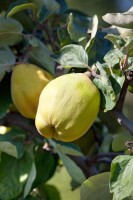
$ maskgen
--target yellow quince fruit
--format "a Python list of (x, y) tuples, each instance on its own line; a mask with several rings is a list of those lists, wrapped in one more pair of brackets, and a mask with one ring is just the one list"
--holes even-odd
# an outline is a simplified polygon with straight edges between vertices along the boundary
[(34, 119), (36, 114), (39, 98), (40, 94), (43, 89), (53, 78), (53, 77), (51, 74), (37, 66), (33, 64), (25, 63), (21, 64), (19, 64), (15, 66), (12, 72), (11, 81), (11, 94), (13, 102), (19, 112), (24, 116), (28, 118)]
[(79, 138), (86, 133), (86, 132), (90, 127), (96, 118), (99, 110), (100, 102), (100, 94), (97, 88), (86, 74), (80, 73), (75, 73), (71, 74), (68, 74), (60, 76), (50, 82), (42, 91), (40, 96), (39, 101), (35, 122), (37, 128), (40, 134), (47, 138), (53, 138), (61, 141), (68, 142), (73, 141)]

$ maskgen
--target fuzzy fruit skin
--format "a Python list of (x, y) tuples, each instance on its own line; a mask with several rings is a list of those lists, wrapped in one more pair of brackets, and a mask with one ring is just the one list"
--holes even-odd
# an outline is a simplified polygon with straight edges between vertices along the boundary
[(36, 126), (41, 135), (47, 138), (54, 138), (54, 139), (66, 142), (74, 141), (83, 135), (90, 127), (94, 121), (98, 113), (100, 104), (100, 94), (98, 90), (91, 80), (85, 74), (79, 73), (71, 74), (63, 75), (53, 80), (45, 87), (41, 93), (39, 100), (38, 108), (36, 116), (35, 121)]
[(19, 64), (14, 67), (11, 78), (11, 94), (13, 102), (19, 112), (24, 116), (28, 118), (34, 119), (36, 114), (40, 94), (43, 89), (53, 78), (53, 76), (46, 71), (42, 69), (35, 65), (27, 63), (25, 64)]

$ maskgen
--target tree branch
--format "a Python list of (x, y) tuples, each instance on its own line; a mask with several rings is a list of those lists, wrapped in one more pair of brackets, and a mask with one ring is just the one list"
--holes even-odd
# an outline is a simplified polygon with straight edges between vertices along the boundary
[(35, 124), (30, 123), (29, 119), (28, 119), (24, 117), (18, 113), (14, 112), (11, 112), (7, 114), (4, 118), (0, 119), (0, 125), (7, 126), (17, 126), (21, 128), (26, 132), (28, 133), (32, 133), (32, 138), (37, 137), (42, 137), (38, 132), (35, 126), (33, 125)]
[(128, 119), (122, 112), (116, 109), (113, 110), (108, 112), (112, 115), (112, 116), (116, 118), (117, 122), (125, 128), (133, 135), (133, 122)]

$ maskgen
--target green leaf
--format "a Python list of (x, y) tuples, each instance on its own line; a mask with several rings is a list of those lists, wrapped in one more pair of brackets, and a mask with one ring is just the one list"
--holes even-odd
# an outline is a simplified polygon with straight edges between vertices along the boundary
[(58, 29), (57, 32), (58, 38), (61, 44), (61, 48), (62, 47), (66, 45), (68, 45), (72, 43), (72, 41), (66, 27), (62, 27)]
[(16, 20), (11, 18), (4, 18), (0, 17), (0, 38), (1, 38), (0, 42), (0, 46), (8, 45), (12, 45), (16, 44), (22, 40), (22, 34), (23, 28), (21, 24)]
[(133, 36), (129, 36), (125, 38), (125, 42), (126, 42), (123, 48), (123, 50), (125, 53), (126, 54), (130, 57), (130, 56), (133, 57)]
[(102, 17), (104, 21), (112, 25), (118, 26), (119, 27), (133, 29), (133, 11), (129, 11), (131, 12), (119, 13), (108, 13)]
[(10, 17), (15, 14), (21, 11), (28, 9), (32, 9), (34, 12), (36, 9), (36, 5), (33, 3), (27, 3), (19, 5), (18, 5), (14, 7), (7, 13), (7, 17)]
[(76, 16), (72, 14), (74, 13), (70, 13), (69, 18), (68, 24), (67, 28), (68, 32), (70, 35), (71, 40), (72, 40), (76, 42), (80, 42), (84, 39), (86, 38), (89, 24), (89, 18), (87, 21), (87, 18), (85, 22), (85, 19), (83, 22), (82, 18), (79, 17), (81, 16)]
[(118, 49), (116, 48), (111, 50), (104, 56), (104, 60), (108, 65), (108, 66), (112, 68), (116, 66), (116, 65), (120, 63), (120, 61), (124, 58), (124, 54)]
[(109, 75), (109, 78), (111, 82), (114, 92), (116, 96), (120, 94), (123, 84), (125, 80), (125, 76), (122, 74), (122, 75), (114, 73), (112, 73), (110, 77)]
[(87, 68), (88, 66), (88, 57), (86, 52), (82, 46), (78, 45), (70, 44), (71, 45), (67, 45), (62, 48), (58, 53), (52, 55), (52, 58), (56, 60), (59, 64), (66, 68), (76, 67), (79, 68)]
[(107, 34), (105, 37), (105, 39), (108, 39), (111, 43), (112, 41), (112, 45), (113, 44), (119, 49), (121, 49), (121, 46), (122, 48), (125, 44), (125, 40), (120, 36), (112, 34)]
[(91, 37), (87, 44), (86, 45), (85, 50), (86, 48), (87, 53), (89, 50), (92, 46), (94, 42), (95, 37), (97, 32), (98, 26), (98, 19), (97, 15), (94, 15), (93, 19), (92, 20), (92, 26)]
[(58, 141), (54, 141), (50, 139), (49, 140), (51, 145), (54, 147), (55, 151), (57, 151), (58, 153), (58, 151), (65, 154), (77, 156), (82, 156), (83, 155), (80, 150), (75, 144), (63, 142)]
[(60, 6), (60, 10), (59, 14), (62, 14), (66, 12), (68, 8), (67, 5), (66, 1), (64, 0), (56, 0), (56, 2), (58, 2)]
[(27, 181), (24, 189), (24, 195), (23, 193), (24, 199), (25, 199), (30, 192), (32, 187), (32, 185), (36, 177), (36, 169), (35, 164), (33, 161), (31, 168)]
[(119, 151), (123, 151), (127, 149), (126, 145), (124, 144), (128, 141), (132, 141), (133, 140), (133, 136), (128, 133), (124, 132), (126, 133), (120, 133), (115, 136), (112, 143), (112, 147), (113, 151), (118, 152)]
[(22, 158), (18, 160), (15, 158), (6, 154), (2, 153), (2, 155), (0, 165), (0, 199), (4, 200), (15, 199), (20, 195), (23, 189), (23, 187), (26, 181), (31, 168), (32, 162), (32, 161), (28, 154), (25, 153), (25, 154)]
[[(0, 149), (1, 151), (6, 153), (16, 158), (22, 157), (18, 155), (18, 151), (17, 148), (19, 148), (19, 147), (16, 143), (16, 146), (14, 143), (7, 141), (3, 141), (1, 142), (0, 140)], [(23, 146), (20, 147), (21, 149), (22, 147)]]
[(110, 194), (109, 189), (109, 179), (110, 173), (108, 172), (104, 172), (106, 173), (102, 173), (91, 177), (84, 182), (81, 186), (81, 191), (80, 189), (81, 193), (80, 191), (81, 196), (80, 200), (90, 200), (88, 199), (93, 200), (112, 200), (112, 194)]
[[(112, 47), (112, 46), (111, 42), (107, 40), (104, 38), (106, 34), (106, 33), (98, 31), (97, 30), (97, 35), (96, 33), (95, 37), (92, 37), (86, 46), (86, 50), (88, 54), (89, 61), (89, 65), (91, 65), (97, 62), (97, 61), (102, 62), (103, 62), (103, 58), (106, 54)], [(94, 32), (95, 34), (96, 29)]]
[(77, 183), (81, 184), (86, 179), (85, 176), (82, 171), (74, 162), (74, 161), (64, 154), (60, 152), (58, 152), (59, 155), (61, 159), (69, 174)]
[[(29, 52), (29, 57), (30, 61), (31, 61), (37, 65), (42, 67), (52, 74), (53, 75), (55, 76), (55, 63), (50, 56), (51, 53), (45, 45), (46, 44), (44, 44), (39, 40), (36, 38), (35, 37), (36, 41), (36, 45), (34, 45), (35, 43), (35, 39), (34, 42), (32, 49)], [(31, 40), (30, 43), (31, 45)]]
[(0, 119), (4, 117), (7, 113), (9, 110), (10, 104), (11, 106), (12, 101), (10, 93), (10, 80), (8, 76), (8, 75), (4, 77), (4, 78), (0, 83), (1, 98), (0, 99)]
[(34, 162), (35, 160), (36, 172), (36, 177), (33, 184), (33, 188), (38, 186), (42, 183), (47, 181), (54, 173), (56, 168), (56, 163), (54, 158), (50, 152), (49, 151), (45, 151), (40, 145), (35, 153), (35, 158)]
[(41, 23), (48, 19), (51, 15), (58, 13), (59, 13), (60, 9), (60, 5), (54, 0), (48, 0), (50, 1), (44, 0), (44, 2), (40, 10), (39, 15), (39, 20)]
[(125, 155), (121, 155), (123, 156), (117, 156), (112, 162), (111, 168), (110, 183), (110, 190), (113, 194), (113, 199), (116, 200), (128, 199), (132, 199), (133, 195), (133, 186), (132, 188), (133, 182), (133, 157), (131, 156)]
[(5, 47), (0, 47), (0, 81), (2, 80), (6, 72), (6, 71), (10, 71), (11, 70), (11, 66), (15, 64), (16, 59), (10, 48), (7, 46), (3, 46)]
[(4, 152), (16, 158), (21, 158), (23, 156), (24, 150), (22, 145), (23, 144), (18, 141), (13, 141), (13, 139), (9, 136), (11, 135), (7, 134), (5, 135), (0, 135), (0, 151)]
[(107, 74), (105, 70), (100, 63), (99, 64), (97, 61), (96, 66), (98, 69), (100, 73), (100, 74), (99, 78), (94, 78), (93, 83), (94, 81), (94, 83), (102, 92), (102, 105), (104, 109), (105, 112), (109, 110), (111, 110), (115, 107), (116, 103), (116, 99), (114, 90), (113, 89), (112, 85)]

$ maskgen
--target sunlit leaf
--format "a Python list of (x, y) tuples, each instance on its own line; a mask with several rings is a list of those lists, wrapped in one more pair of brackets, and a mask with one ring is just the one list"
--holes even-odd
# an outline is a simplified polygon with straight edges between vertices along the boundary
[(86, 49), (87, 52), (89, 48), (90, 49), (94, 42), (95, 37), (97, 32), (98, 26), (98, 19), (97, 15), (94, 15), (92, 22), (92, 28), (91, 33), (91, 37), (87, 44), (86, 45), (85, 49)]
[(133, 186), (132, 188), (133, 182), (133, 172), (132, 168), (133, 164), (133, 157), (128, 155), (124, 155), (120, 156), (117, 156), (112, 162), (111, 168), (110, 181), (110, 190), (113, 194), (113, 199), (116, 200), (128, 199), (132, 199), (133, 195)]
[(88, 57), (86, 52), (82, 46), (78, 45), (70, 44), (71, 45), (67, 45), (62, 48), (58, 53), (52, 55), (52, 58), (56, 60), (60, 65), (66, 68), (76, 67), (79, 68), (87, 68), (88, 66)]
[(133, 11), (129, 11), (131, 12), (119, 13), (107, 13), (107, 14), (103, 16), (103, 20), (112, 25), (113, 25), (124, 28), (128, 28), (132, 29), (133, 27)]
[(93, 83), (94, 81), (94, 83), (102, 92), (102, 105), (104, 109), (105, 112), (109, 110), (112, 110), (114, 107), (116, 103), (116, 99), (114, 90), (113, 89), (112, 85), (106, 72), (100, 63), (98, 63), (97, 61), (96, 66), (98, 69), (100, 73), (100, 74), (99, 78), (94, 78)]
[(118, 49), (117, 48), (110, 50), (104, 57), (104, 61), (109, 65), (107, 66), (114, 67), (115, 67), (115, 65), (119, 64), (121, 60), (122, 58), (123, 60), (124, 54)]
[(112, 34), (109, 34), (105, 36), (105, 38), (112, 42), (118, 49), (122, 49), (120, 48), (122, 47), (126, 44), (125, 43), (124, 39), (120, 36)]

